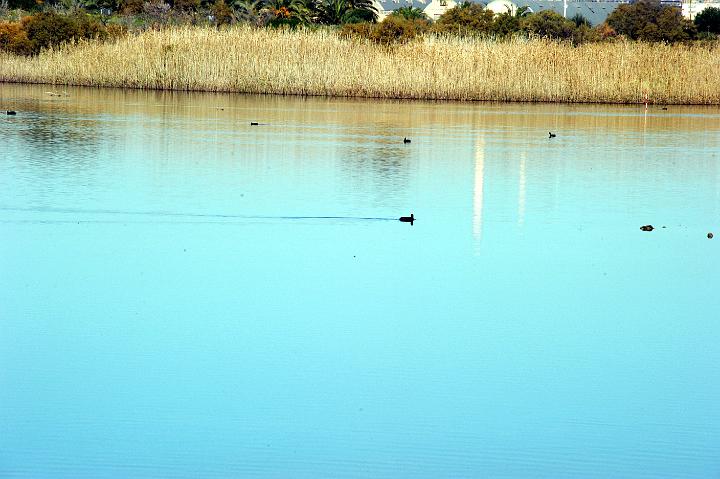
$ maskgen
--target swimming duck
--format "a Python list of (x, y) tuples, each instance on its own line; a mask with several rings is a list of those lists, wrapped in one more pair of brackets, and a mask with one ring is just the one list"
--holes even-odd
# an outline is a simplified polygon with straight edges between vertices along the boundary
[(551, 132), (549, 132), (549, 138), (555, 138), (556, 136), (557, 135)]
[(411, 143), (411, 140), (405, 137), (403, 141), (406, 144)]
[(403, 216), (399, 218), (399, 221), (404, 222), (408, 222), (412, 225), (415, 219), (413, 214), (412, 212), (410, 216)]

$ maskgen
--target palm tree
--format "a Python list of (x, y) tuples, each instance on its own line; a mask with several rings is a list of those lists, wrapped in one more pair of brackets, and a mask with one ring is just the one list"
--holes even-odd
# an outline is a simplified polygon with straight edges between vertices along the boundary
[(427, 20), (428, 18), (422, 9), (409, 6), (404, 6), (406, 7), (401, 7), (393, 11), (391, 15), (395, 16), (399, 16), (408, 20), (414, 20), (418, 19)]
[(373, 22), (377, 21), (378, 13), (373, 4), (372, 0), (324, 0), (320, 5), (320, 19), (322, 23), (333, 25), (366, 21)]
[(319, 12), (319, 8), (317, 0), (293, 0), (292, 11), (301, 24), (307, 25), (318, 22)]
[(378, 11), (375, 6), (372, 0), (348, 0), (352, 10), (354, 10), (353, 16), (361, 19), (365, 21), (376, 22), (378, 18)]
[(520, 18), (522, 18), (531, 15), (533, 12), (529, 6), (521, 6), (523, 7), (518, 7), (515, 13), (515, 17)]

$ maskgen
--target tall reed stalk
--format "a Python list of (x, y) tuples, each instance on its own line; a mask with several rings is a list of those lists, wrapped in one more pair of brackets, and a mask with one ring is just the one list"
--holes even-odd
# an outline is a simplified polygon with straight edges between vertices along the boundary
[(579, 47), (542, 39), (505, 41), (441, 37), (390, 47), (383, 47), (364, 41), (348, 41), (332, 31), (285, 31), (239, 27), (225, 30), (185, 27), (131, 35), (106, 43), (84, 42), (41, 53), (38, 57), (20, 57), (0, 53), (0, 81), (74, 85), (283, 94), (462, 100), (538, 101), (638, 103), (648, 98), (650, 102), (673, 104), (720, 104), (718, 77), (720, 70), (720, 45), (671, 45), (627, 42), (585, 44)]

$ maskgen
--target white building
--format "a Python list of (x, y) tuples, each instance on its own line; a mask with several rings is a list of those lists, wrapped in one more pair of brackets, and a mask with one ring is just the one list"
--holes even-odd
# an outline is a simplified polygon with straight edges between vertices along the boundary
[(707, 8), (712, 7), (720, 9), (720, 2), (712, 2), (693, 0), (682, 1), (682, 15), (689, 19), (694, 20), (695, 16)]
[[(581, 15), (587, 19), (594, 25), (602, 23), (613, 10), (623, 3), (631, 3), (631, 0), (610, 0), (588, 1), (553, 0), (490, 0), (486, 1), (470, 0), (475, 3), (479, 3), (496, 14), (508, 12), (514, 14), (520, 6), (527, 7), (529, 12), (536, 13), (546, 10), (554, 11), (567, 18), (571, 18), (576, 15)], [(379, 13), (379, 21), (383, 20), (386, 16), (401, 7), (412, 7), (422, 10), (430, 19), (435, 20), (447, 11), (464, 0), (373, 0), (374, 5)], [(710, 7), (720, 8), (719, 0), (710, 1), (700, 0), (664, 0), (663, 3), (681, 7), (682, 15), (691, 20), (704, 9)]]

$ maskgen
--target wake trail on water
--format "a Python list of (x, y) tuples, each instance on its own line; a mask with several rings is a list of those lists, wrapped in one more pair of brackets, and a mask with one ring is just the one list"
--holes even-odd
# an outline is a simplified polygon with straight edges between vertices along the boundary
[[(383, 217), (337, 216), (319, 216), (305, 215), (299, 216), (277, 215), (247, 215), (212, 213), (188, 213), (164, 211), (132, 211), (108, 209), (86, 209), (42, 207), (18, 207), (0, 206), (0, 211), (17, 212), (49, 213), (60, 214), (95, 215), (147, 216), (187, 218), (245, 219), (251, 220), (255, 219), (278, 220), (347, 220), (370, 221), (397, 221), (397, 218)], [(108, 223), (108, 221), (79, 220), (83, 222), (103, 222)], [(17, 219), (10, 222), (17, 222)]]

